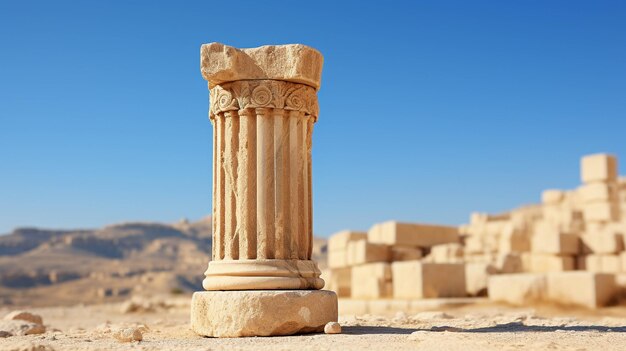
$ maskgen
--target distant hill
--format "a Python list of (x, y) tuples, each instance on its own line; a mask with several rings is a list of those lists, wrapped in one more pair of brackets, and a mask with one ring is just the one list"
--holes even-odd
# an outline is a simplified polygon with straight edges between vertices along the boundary
[[(184, 220), (174, 224), (152, 223), (125, 223), (107, 226), (96, 230), (49, 230), (34, 228), (20, 228), (9, 234), (0, 236), (0, 304), (27, 305), (40, 305), (88, 303), (127, 298), (135, 294), (151, 295), (167, 293), (182, 293), (200, 290), (204, 272), (210, 259), (211, 247), (211, 218), (207, 217), (195, 222)], [(314, 255), (321, 266), (325, 266), (326, 240), (315, 238)]]

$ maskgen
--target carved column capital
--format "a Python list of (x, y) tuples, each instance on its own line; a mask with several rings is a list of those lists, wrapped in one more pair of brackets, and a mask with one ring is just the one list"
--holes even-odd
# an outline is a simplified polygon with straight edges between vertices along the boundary
[(210, 89), (210, 117), (212, 121), (221, 112), (242, 110), (252, 108), (276, 108), (302, 112), (307, 116), (312, 116), (316, 121), (319, 110), (316, 91), (312, 87), (302, 84), (288, 82), (275, 80), (244, 80), (225, 83), (217, 85)]

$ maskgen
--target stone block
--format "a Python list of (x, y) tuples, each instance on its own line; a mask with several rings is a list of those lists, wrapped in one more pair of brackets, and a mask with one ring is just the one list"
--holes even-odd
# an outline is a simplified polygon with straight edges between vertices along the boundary
[(392, 263), (393, 281), (393, 294), (394, 298), (404, 299), (448, 297), (461, 297), (465, 296), (465, 271), (464, 264), (456, 263), (439, 264), (437, 263), (425, 263), (418, 261), (405, 261)]
[(347, 248), (347, 262), (348, 266), (360, 265), (360, 264), (376, 262), (388, 262), (390, 259), (390, 248), (388, 245), (371, 243), (364, 239), (363, 240), (349, 241)]
[(392, 295), (392, 274), (391, 265), (388, 263), (370, 263), (352, 267), (351, 292), (352, 298), (358, 298), (373, 299), (389, 297)]
[(304, 333), (322, 332), (327, 322), (337, 322), (338, 314), (337, 297), (334, 292), (325, 290), (250, 290), (246, 291), (209, 291), (197, 292), (193, 294), (191, 306), (191, 329), (199, 335), (214, 337), (271, 336), (278, 335), (288, 335)]
[(581, 160), (581, 179), (583, 183), (615, 181), (617, 178), (618, 173), (617, 170), (617, 160), (615, 156), (607, 154), (594, 154), (592, 155), (584, 156)]
[(590, 272), (607, 273), (617, 273), (624, 272), (622, 262), (620, 255), (614, 254), (589, 254), (591, 255), (579, 256), (578, 259), (578, 269), (585, 270)]
[(575, 270), (575, 260), (573, 256), (562, 256), (546, 254), (536, 254), (534, 253), (528, 257), (530, 257), (530, 271), (535, 273), (548, 272), (557, 272)]
[(600, 183), (592, 183), (584, 184), (577, 189), (583, 202), (587, 203), (600, 202), (612, 202), (616, 201), (617, 197), (616, 188), (616, 184), (610, 183), (598, 182)]
[(520, 254), (514, 253), (503, 253), (495, 255), (495, 261), (494, 266), (496, 270), (500, 273), (508, 274), (522, 272), (523, 270), (523, 266)]
[(542, 203), (545, 205), (555, 205), (560, 203), (564, 198), (564, 192), (560, 190), (550, 189), (549, 189), (542, 192)]
[(440, 263), (462, 263), (464, 254), (462, 245), (458, 243), (452, 243), (448, 244), (444, 244), (436, 245), (431, 247), (430, 254), (426, 258), (427, 262)]
[(440, 244), (459, 242), (459, 236), (457, 227), (395, 222), (393, 221), (376, 224), (368, 231), (368, 242), (390, 245), (411, 246), (416, 246), (425, 248)]
[(542, 254), (567, 255), (573, 255), (578, 253), (580, 249), (579, 237), (574, 234), (561, 233), (557, 231), (551, 232), (538, 232), (533, 235), (531, 242), (532, 252)]
[(608, 222), (617, 221), (619, 217), (619, 206), (617, 206), (617, 203), (603, 202), (598, 202), (596, 203), (589, 203), (584, 205), (583, 210), (585, 221), (590, 222)]
[(351, 289), (352, 267), (347, 267), (343, 268), (333, 269), (329, 270), (329, 275), (327, 280), (325, 276), (323, 279), (327, 282), (325, 289), (335, 291), (339, 297), (351, 297)]
[(479, 254), (484, 252), (485, 250), (482, 239), (480, 236), (476, 235), (471, 235), (466, 237), (465, 236), (464, 245), (465, 253), (468, 254)]
[(492, 265), (488, 263), (465, 263), (465, 275), (466, 291), (468, 295), (473, 296), (487, 296), (487, 290), (488, 280), (489, 276), (496, 273), (496, 269)]
[(526, 252), (530, 250), (530, 244), (529, 235), (521, 230), (517, 229), (511, 224), (511, 225), (505, 227), (502, 232), (498, 240), (498, 253)]
[(327, 263), (329, 268), (343, 268), (348, 267), (348, 254), (347, 249), (343, 249), (345, 250), (340, 250), (328, 251), (327, 258)]
[(415, 247), (393, 246), (391, 248), (391, 262), (400, 261), (405, 261), (418, 260), (423, 257), (423, 253), (421, 249)]
[(346, 250), (349, 242), (354, 241), (363, 240), (367, 238), (367, 233), (363, 232), (346, 230), (333, 234), (328, 240), (327, 247), (329, 252), (335, 251)]
[(284, 81), (305, 84), (316, 89), (320, 89), (323, 57), (319, 51), (305, 45), (297, 44), (267, 46), (245, 49), (241, 49), (215, 42), (202, 45), (201, 50), (201, 72), (205, 80), (209, 81), (209, 88), (223, 83), (241, 80), (248, 80), (263, 79)]
[(547, 273), (547, 290), (546, 299), (553, 302), (565, 305), (574, 305), (581, 306), (593, 309), (607, 305), (615, 298), (617, 291), (614, 275), (579, 271), (569, 272)]
[(525, 273), (520, 274), (513, 274), (491, 275), (488, 280), (488, 291), (489, 299), (494, 301), (503, 302), (515, 305), (523, 305), (540, 301), (544, 299), (547, 291), (547, 282), (545, 274)]
[(587, 254), (610, 254), (619, 252), (624, 250), (624, 236), (620, 234), (612, 232), (599, 231), (599, 232), (585, 234), (580, 237), (582, 249), (582, 253)]

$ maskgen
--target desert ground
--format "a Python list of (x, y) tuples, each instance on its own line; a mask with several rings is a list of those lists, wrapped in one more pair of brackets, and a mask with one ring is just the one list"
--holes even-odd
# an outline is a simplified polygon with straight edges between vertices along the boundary
[[(366, 349), (391, 350), (623, 350), (626, 344), (626, 307), (611, 307), (594, 311), (546, 306), (518, 308), (481, 301), (477, 303), (453, 308), (442, 306), (438, 309), (411, 314), (398, 312), (393, 315), (358, 315), (340, 314), (341, 334), (329, 335), (323, 333), (282, 337), (260, 337), (225, 339), (206, 338), (195, 335), (189, 328), (189, 296), (180, 296), (153, 300), (131, 313), (128, 302), (56, 307), (27, 308), (42, 317), (47, 330), (44, 334), (11, 337), (0, 339), (0, 350), (274, 350), (361, 350)], [(122, 342), (115, 337), (116, 331), (128, 327), (142, 330), (143, 341)], [(3, 316), (13, 309), (2, 307), (0, 312)]]

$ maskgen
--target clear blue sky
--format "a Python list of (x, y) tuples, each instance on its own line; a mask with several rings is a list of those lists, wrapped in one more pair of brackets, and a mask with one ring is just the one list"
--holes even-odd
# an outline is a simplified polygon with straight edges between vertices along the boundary
[(208, 91), (199, 71), (199, 45), (216, 40), (240, 48), (268, 44), (303, 43), (319, 49), (325, 56), (322, 88), (319, 94), (321, 113), (314, 134), (313, 161), (315, 234), (324, 236), (345, 228), (366, 229), (375, 222), (391, 219), (454, 224), (465, 223), (471, 211), (497, 212), (538, 201), (542, 189), (577, 187), (579, 157), (587, 153), (610, 152), (622, 157), (621, 174), (626, 172), (626, 5), (623, 1), (413, 1), (409, 2), (317, 1), (312, 2), (264, 1), (4, 1), (0, 3), (0, 234), (21, 225), (61, 228), (92, 227), (127, 220), (174, 221), (182, 217), (195, 219), (211, 213), (211, 189), (212, 129), (207, 116)]

